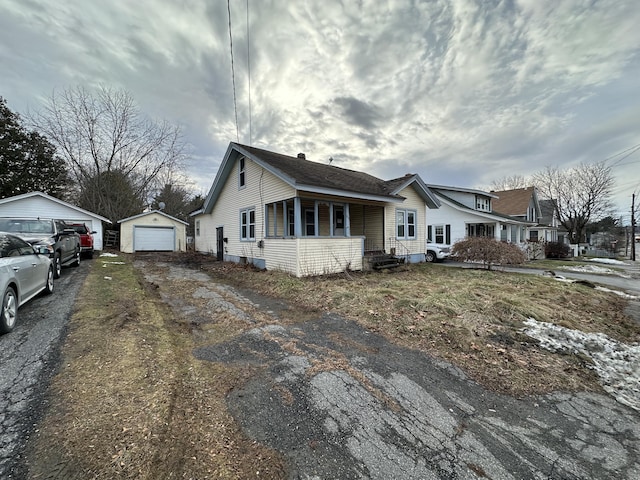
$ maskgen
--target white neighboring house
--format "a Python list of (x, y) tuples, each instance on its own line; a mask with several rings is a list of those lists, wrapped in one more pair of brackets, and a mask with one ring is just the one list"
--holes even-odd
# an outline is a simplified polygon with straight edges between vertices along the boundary
[(195, 217), (195, 251), (215, 254), (219, 260), (253, 264), (261, 268), (286, 271), (296, 276), (318, 275), (366, 268), (369, 254), (378, 253), (395, 254), (410, 262), (422, 262), (425, 257), (425, 221), (427, 208), (437, 208), (439, 203), (418, 175), (410, 175), (387, 181), (359, 172), (307, 160), (304, 154), (293, 157), (231, 142), (228, 148), (202, 209), (191, 214)]
[(521, 244), (526, 240), (527, 228), (536, 224), (535, 223), (498, 213), (493, 210), (493, 202), (498, 198), (495, 194), (479, 190), (458, 187), (437, 185), (428, 185), (429, 190), (438, 198), (441, 205), (438, 209), (429, 211), (427, 230), (427, 242), (447, 247), (452, 245), (457, 241), (469, 237), (490, 237), (498, 240), (512, 243)]
[(120, 234), (120, 252), (131, 253), (138, 251), (186, 251), (186, 228), (188, 223), (158, 210), (152, 210), (117, 221), (121, 225)]
[(108, 219), (41, 192), (36, 191), (11, 197), (0, 199), (0, 217), (14, 217), (60, 219), (68, 223), (82, 223), (86, 224), (89, 230), (97, 232), (93, 235), (94, 241), (94, 250), (103, 250), (103, 223), (109, 224), (113, 223)]

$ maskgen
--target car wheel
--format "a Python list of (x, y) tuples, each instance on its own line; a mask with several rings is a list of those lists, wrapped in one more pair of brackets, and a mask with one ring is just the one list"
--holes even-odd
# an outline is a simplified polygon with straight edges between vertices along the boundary
[(426, 262), (431, 263), (435, 262), (436, 260), (436, 255), (431, 251), (427, 251), (425, 257)]
[(60, 253), (56, 252), (54, 256), (53, 262), (54, 276), (55, 279), (60, 278), (62, 269)]
[(18, 302), (16, 293), (12, 287), (8, 287), (4, 293), (2, 303), (2, 309), (0, 313), (0, 333), (7, 333), (13, 330), (17, 320), (18, 310)]
[(45, 291), (47, 294), (51, 294), (54, 290), (54, 270), (53, 266), (50, 266), (47, 272), (47, 279), (46, 284)]
[(78, 250), (75, 255), (75, 260), (70, 264), (74, 267), (76, 267), (80, 265), (81, 259), (81, 252), (82, 251)]

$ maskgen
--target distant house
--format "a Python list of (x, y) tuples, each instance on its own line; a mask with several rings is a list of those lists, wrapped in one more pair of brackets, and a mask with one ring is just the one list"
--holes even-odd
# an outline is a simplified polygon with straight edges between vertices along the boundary
[(425, 261), (425, 221), (427, 208), (438, 208), (439, 201), (418, 175), (409, 175), (386, 181), (365, 173), (307, 160), (305, 155), (289, 156), (235, 143), (230, 143), (202, 209), (192, 214), (195, 218), (195, 250), (214, 254), (221, 260), (253, 264), (261, 268), (281, 270), (297, 276), (316, 275), (366, 268), (367, 255), (382, 252), (398, 256), (409, 262)]
[(103, 249), (103, 224), (112, 224), (109, 219), (88, 211), (39, 191), (35, 191), (15, 196), (0, 199), (0, 217), (38, 217), (63, 220), (69, 223), (84, 223), (88, 227), (89, 231), (93, 231), (94, 243), (94, 248), (97, 252)]
[(428, 187), (438, 199), (441, 205), (438, 209), (429, 211), (427, 231), (429, 242), (445, 245), (453, 245), (456, 241), (469, 237), (490, 237), (498, 240), (520, 244), (526, 240), (527, 229), (536, 223), (523, 218), (518, 218), (496, 212), (494, 208), (494, 203), (498, 198), (497, 194), (478, 190), (458, 187), (429, 184)]
[(545, 201), (545, 210), (543, 216), (542, 205), (538, 197), (538, 193), (536, 187), (532, 187), (490, 192), (498, 197), (493, 204), (494, 211), (525, 221), (536, 224), (527, 228), (526, 240), (534, 242), (541, 241), (557, 241), (558, 231), (558, 220), (554, 201)]

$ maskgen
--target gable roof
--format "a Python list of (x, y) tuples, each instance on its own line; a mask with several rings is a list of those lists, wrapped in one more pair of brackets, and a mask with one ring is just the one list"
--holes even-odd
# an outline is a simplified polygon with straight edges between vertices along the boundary
[(507, 215), (526, 216), (532, 197), (534, 200), (534, 204), (539, 208), (537, 204), (537, 195), (535, 187), (529, 187), (525, 188), (499, 191), (493, 191), (493, 193), (499, 197), (493, 201), (493, 210)]
[(112, 222), (108, 219), (92, 212), (88, 211), (42, 192), (37, 191), (27, 193), (5, 198), (0, 200), (0, 205), (33, 197), (40, 197), (63, 206), (74, 210), (78, 212), (104, 222), (111, 224)]
[(451, 198), (443, 193), (442, 191), (434, 190), (435, 194), (441, 199), (441, 201), (458, 210), (483, 218), (494, 221), (499, 221), (505, 223), (524, 225), (534, 225), (535, 223), (526, 221), (504, 214), (493, 211), (494, 212), (485, 212), (473, 209)]
[(210, 213), (227, 179), (231, 173), (236, 160), (242, 156), (250, 159), (296, 190), (351, 198), (400, 203), (405, 199), (398, 193), (410, 184), (431, 208), (438, 208), (438, 200), (430, 191), (418, 175), (410, 175), (389, 181), (385, 181), (366, 173), (307, 160), (303, 158), (285, 155), (253, 147), (231, 142), (202, 208), (192, 214)]
[(120, 220), (116, 223), (120, 223), (142, 217), (154, 214), (158, 214), (162, 216), (185, 225), (189, 223), (169, 215), (159, 210), (153, 210), (151, 211), (142, 213), (132, 216)]
[(431, 190), (450, 191), (455, 192), (466, 193), (485, 196), (491, 198), (499, 198), (493, 193), (480, 190), (461, 187), (450, 186), (429, 184), (427, 185)]

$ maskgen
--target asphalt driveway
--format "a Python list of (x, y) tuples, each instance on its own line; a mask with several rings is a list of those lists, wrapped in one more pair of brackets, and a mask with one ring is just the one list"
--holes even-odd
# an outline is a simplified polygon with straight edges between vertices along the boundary
[[(205, 361), (258, 366), (259, 374), (228, 395), (228, 407), (248, 436), (280, 451), (289, 463), (290, 479), (467, 479), (480, 478), (503, 479), (640, 479), (640, 413), (619, 403), (607, 395), (588, 393), (569, 394), (561, 393), (517, 399), (486, 391), (455, 367), (419, 351), (399, 347), (351, 322), (330, 313), (292, 325), (281, 322), (279, 312), (287, 306), (231, 288), (199, 271), (170, 264), (159, 264), (151, 271), (144, 259), (135, 263), (153, 284), (171, 286), (160, 290), (161, 297), (172, 307), (178, 320), (201, 323), (215, 322), (216, 313), (233, 314), (249, 326), (249, 330), (232, 341), (199, 347), (192, 354)], [(195, 285), (192, 303), (176, 293)], [(258, 308), (262, 314), (259, 321), (251, 314)]]

